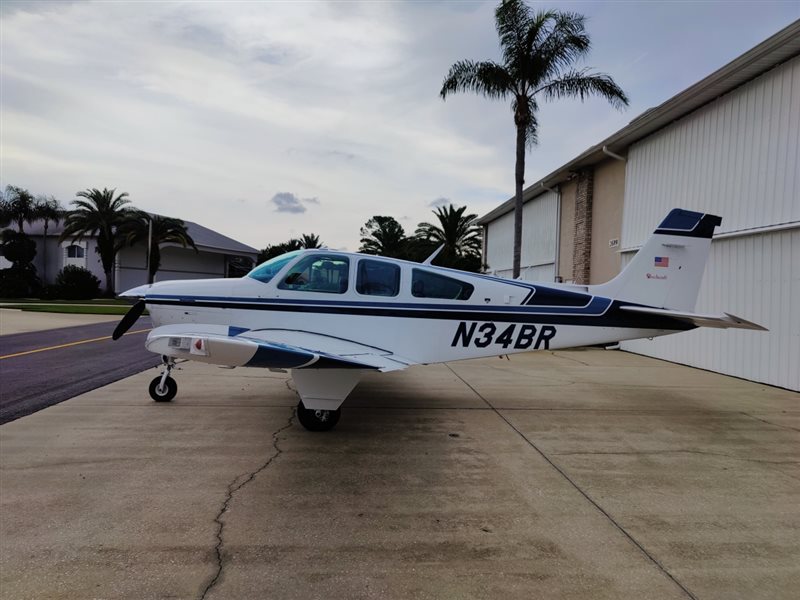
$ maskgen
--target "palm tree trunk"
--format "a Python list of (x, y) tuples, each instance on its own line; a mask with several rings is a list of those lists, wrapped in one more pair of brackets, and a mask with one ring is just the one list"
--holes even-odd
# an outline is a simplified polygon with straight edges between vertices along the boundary
[(110, 298), (114, 296), (113, 281), (113, 266), (111, 270), (106, 270), (105, 273), (106, 283), (105, 296)]
[(48, 222), (46, 218), (44, 221), (43, 254), (43, 275), (42, 279), (45, 286), (48, 285), (47, 278), (47, 242)]
[(514, 233), (513, 246), (513, 266), (512, 277), (516, 279), (520, 275), (523, 209), (523, 188), (524, 182), (525, 160), (526, 130), (524, 125), (517, 125), (516, 150), (515, 183)]

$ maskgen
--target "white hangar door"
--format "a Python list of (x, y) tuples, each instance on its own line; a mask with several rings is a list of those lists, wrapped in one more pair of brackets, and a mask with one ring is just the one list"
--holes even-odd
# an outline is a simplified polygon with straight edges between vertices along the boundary
[(800, 246), (800, 59), (794, 59), (750, 82), (631, 147), (628, 158), (622, 236), (623, 266), (671, 207), (679, 207), (720, 215), (724, 219), (715, 237), (695, 310), (699, 313), (727, 311), (770, 328), (769, 332), (701, 329), (647, 341), (623, 342), (622, 349), (800, 391)]
[[(559, 198), (558, 194), (549, 191), (523, 204), (523, 219), (521, 269), (521, 278), (525, 280), (550, 282), (554, 281), (557, 232), (557, 213)], [(489, 273), (508, 278), (512, 277), (513, 257), (513, 237), (514, 215), (513, 210), (490, 223), (487, 228), (486, 253), (486, 260), (489, 266)]]

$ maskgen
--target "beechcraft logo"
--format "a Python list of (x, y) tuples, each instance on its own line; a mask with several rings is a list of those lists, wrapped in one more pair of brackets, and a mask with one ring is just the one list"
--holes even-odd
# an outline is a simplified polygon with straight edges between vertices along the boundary
[(654, 260), (654, 267), (669, 267), (669, 258), (667, 257), (655, 257)]

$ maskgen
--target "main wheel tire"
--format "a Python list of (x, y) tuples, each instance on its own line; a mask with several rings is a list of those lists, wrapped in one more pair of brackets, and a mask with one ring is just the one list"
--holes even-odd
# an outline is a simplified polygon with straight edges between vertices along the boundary
[(310, 431), (326, 431), (331, 429), (338, 423), (341, 413), (341, 409), (331, 410), (319, 410), (309, 409), (305, 407), (301, 400), (297, 407), (297, 411), (298, 419), (303, 427)]
[(167, 377), (164, 385), (164, 389), (160, 390), (162, 376), (159, 376), (152, 380), (149, 386), (149, 393), (152, 399), (157, 402), (169, 402), (177, 395), (177, 383), (173, 378)]

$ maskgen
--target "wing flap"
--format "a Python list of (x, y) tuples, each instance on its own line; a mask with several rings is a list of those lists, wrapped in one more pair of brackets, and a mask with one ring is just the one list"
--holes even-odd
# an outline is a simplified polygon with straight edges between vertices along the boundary
[(767, 331), (767, 328), (752, 322), (728, 313), (724, 313), (721, 315), (709, 315), (665, 309), (636, 306), (620, 306), (621, 310), (639, 313), (670, 317), (691, 323), (699, 327), (724, 328), (732, 328)]

